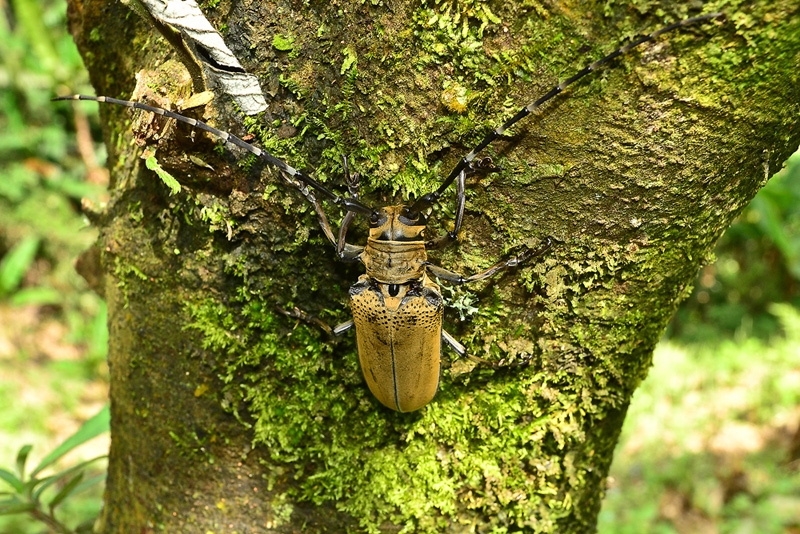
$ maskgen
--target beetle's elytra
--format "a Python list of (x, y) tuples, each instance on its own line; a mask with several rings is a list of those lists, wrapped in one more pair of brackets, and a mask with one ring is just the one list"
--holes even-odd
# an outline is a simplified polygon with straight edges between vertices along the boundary
[[(358, 175), (351, 176), (343, 158), (343, 169), (350, 196), (340, 196), (331, 189), (281, 160), (231, 134), (179, 114), (139, 103), (111, 98), (79, 95), (59, 97), (54, 100), (90, 100), (135, 108), (171, 118), (206, 131), (257, 156), (280, 170), (285, 181), (297, 189), (313, 204), (323, 231), (343, 261), (361, 261), (366, 271), (350, 289), (350, 302), (353, 319), (334, 328), (333, 333), (339, 335), (355, 327), (361, 368), (366, 382), (374, 396), (384, 405), (396, 411), (409, 412), (422, 408), (434, 398), (439, 386), (442, 342), (449, 345), (460, 355), (466, 355), (466, 349), (443, 329), (443, 298), (434, 278), (454, 284), (463, 284), (484, 279), (546, 251), (551, 243), (547, 237), (538, 251), (527, 251), (495, 265), (481, 273), (466, 277), (427, 262), (427, 250), (439, 248), (455, 242), (462, 224), (465, 205), (465, 181), (470, 174), (500, 171), (487, 159), (476, 159), (478, 154), (513, 125), (536, 110), (570, 85), (614, 58), (666, 32), (696, 23), (722, 17), (722, 13), (712, 13), (680, 21), (638, 38), (584, 68), (517, 112), (514, 116), (488, 134), (475, 148), (462, 158), (436, 191), (426, 194), (408, 205), (374, 208), (358, 199)], [(455, 181), (456, 185), (456, 218), (453, 231), (434, 239), (426, 238), (426, 213)], [(366, 246), (346, 243), (347, 230), (357, 215), (367, 217), (370, 228)], [(347, 212), (336, 237), (333, 232), (317, 195), (324, 197)]]

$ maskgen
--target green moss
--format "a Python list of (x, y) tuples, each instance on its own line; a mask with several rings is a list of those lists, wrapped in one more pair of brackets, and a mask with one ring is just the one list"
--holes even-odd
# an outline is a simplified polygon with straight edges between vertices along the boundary
[(295, 41), (295, 37), (291, 35), (275, 34), (272, 41), (272, 46), (277, 50), (285, 52), (292, 51), (294, 47)]

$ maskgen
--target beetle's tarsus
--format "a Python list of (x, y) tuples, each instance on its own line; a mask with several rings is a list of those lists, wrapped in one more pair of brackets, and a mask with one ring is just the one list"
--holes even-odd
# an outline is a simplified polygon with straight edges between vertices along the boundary
[(442, 341), (446, 344), (452, 349), (461, 357), (469, 357), (466, 349), (464, 345), (459, 342), (450, 334), (443, 329), (442, 330)]
[[(308, 314), (296, 306), (290, 312), (279, 305), (276, 305), (277, 310), (284, 315), (297, 319), (299, 325), (299, 321), (302, 321), (308, 324), (313, 324), (326, 332), (329, 336), (334, 337), (341, 334), (335, 331), (346, 323), (339, 325), (335, 328), (331, 328), (328, 324), (317, 317)], [(297, 324), (295, 326), (296, 329)]]

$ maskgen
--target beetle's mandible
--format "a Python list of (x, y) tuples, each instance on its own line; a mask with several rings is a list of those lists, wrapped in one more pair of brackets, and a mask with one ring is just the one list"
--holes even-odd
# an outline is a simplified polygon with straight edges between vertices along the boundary
[[(437, 189), (406, 205), (373, 208), (358, 198), (358, 176), (349, 174), (347, 160), (343, 158), (343, 168), (349, 195), (343, 196), (264, 150), (200, 121), (145, 104), (112, 98), (78, 95), (58, 97), (53, 100), (89, 100), (125, 106), (168, 117), (206, 131), (255, 155), (280, 170), (285, 182), (299, 190), (314, 207), (324, 234), (336, 248), (338, 257), (345, 261), (361, 261), (366, 271), (350, 289), (350, 302), (353, 319), (334, 328), (333, 333), (338, 335), (355, 328), (361, 368), (366, 382), (376, 398), (387, 407), (402, 412), (418, 410), (428, 404), (437, 393), (441, 372), (441, 347), (444, 342), (462, 356), (467, 355), (465, 348), (443, 329), (443, 298), (434, 278), (458, 285), (481, 280), (545, 252), (552, 245), (549, 238), (543, 239), (538, 251), (529, 250), (496, 264), (482, 273), (466, 277), (430, 263), (426, 251), (443, 247), (456, 241), (463, 222), (466, 178), (472, 174), (498, 171), (489, 158), (477, 159), (478, 154), (513, 125), (559, 94), (568, 86), (618, 56), (662, 34), (687, 25), (722, 17), (722, 13), (712, 13), (683, 20), (636, 39), (589, 65), (554, 87), (537, 100), (522, 108), (501, 126), (493, 130), (472, 150), (462, 158)], [(425, 238), (426, 214), (454, 182), (456, 186), (456, 216), (453, 230), (435, 239)], [(347, 230), (356, 216), (366, 217), (370, 228), (366, 245), (353, 245), (346, 242)], [(318, 195), (347, 211), (336, 236), (328, 221)]]

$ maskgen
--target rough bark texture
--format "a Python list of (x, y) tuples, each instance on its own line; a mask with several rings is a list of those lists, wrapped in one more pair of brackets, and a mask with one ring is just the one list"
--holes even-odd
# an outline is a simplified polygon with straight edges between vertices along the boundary
[[(521, 245), (533, 248), (550, 235), (555, 244), (543, 259), (454, 295), (446, 326), (473, 354), (490, 359), (533, 353), (528, 368), (496, 372), (447, 361), (439, 395), (426, 409), (410, 414), (391, 413), (370, 396), (359, 373), (352, 335), (333, 342), (320, 331), (276, 312), (295, 305), (331, 323), (347, 320), (347, 289), (361, 270), (337, 263), (304, 198), (282, 186), (273, 171), (214, 147), (214, 141), (187, 128), (133, 117), (126, 109), (102, 108), (113, 179), (112, 200), (98, 221), (111, 333), (112, 444), (103, 525), (104, 532), (343, 532), (592, 532), (612, 454), (631, 395), (648, 371), (654, 346), (720, 234), (800, 142), (800, 17), (795, 0), (676, 5), (671, 2), (348, 1), (314, 2), (223, 0), (202, 6), (247, 70), (260, 76), (270, 107), (262, 116), (245, 122), (223, 98), (189, 114), (245, 136), (331, 184), (341, 185), (340, 154), (363, 176), (363, 197), (371, 204), (391, 203), (429, 191), (490, 128), (626, 38), (701, 12), (725, 9), (728, 20), (668, 34), (581, 81), (486, 151), (505, 171), (468, 183), (468, 212), (460, 243), (432, 259), (458, 272), (477, 272)], [(136, 73), (157, 104), (176, 105), (192, 85), (160, 37), (119, 2), (71, 0), (71, 26), (99, 94), (130, 98)], [(156, 149), (157, 162), (184, 185), (175, 196), (143, 165), (141, 143)], [(439, 232), (452, 220), (452, 196), (433, 211)]]

